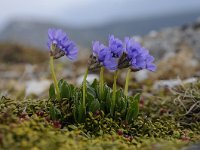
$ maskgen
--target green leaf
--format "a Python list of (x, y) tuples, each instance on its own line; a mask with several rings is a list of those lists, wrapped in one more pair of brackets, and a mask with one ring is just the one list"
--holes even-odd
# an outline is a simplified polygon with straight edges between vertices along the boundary
[(58, 84), (59, 90), (61, 90), (61, 86), (64, 81), (62, 78), (61, 80), (59, 80)]
[(55, 90), (53, 82), (50, 86), (49, 91), (49, 98), (51, 99), (55, 99), (56, 97)]
[(100, 104), (98, 100), (96, 99), (93, 101), (92, 101), (89, 107), (89, 111), (94, 113), (95, 112), (98, 110), (100, 110)]
[(122, 89), (118, 89), (120, 90), (117, 90), (116, 95), (116, 103), (119, 103), (120, 105), (121, 99), (123, 97), (123, 93)]
[(99, 87), (100, 89), (99, 84), (99, 83), (97, 79), (94, 79), (93, 83), (90, 85), (93, 89), (95, 93), (95, 98), (100, 98), (100, 94)]
[[(120, 105), (119, 111), (121, 115), (122, 119), (123, 117), (124, 119), (127, 111), (127, 99), (124, 97), (122, 97), (119, 105)], [(119, 107), (119, 106), (118, 105), (118, 107)]]
[(94, 88), (88, 83), (87, 85), (87, 89), (86, 93), (87, 91), (86, 96), (86, 107), (90, 105), (92, 101), (94, 101), (96, 97), (96, 93)]
[(96, 93), (94, 88), (88, 84), (87, 85), (87, 93), (89, 93), (95, 97), (96, 97)]
[(77, 115), (77, 122), (82, 123), (85, 119), (86, 113), (85, 115), (85, 110), (81, 104), (80, 104), (77, 109), (78, 112), (77, 113), (78, 117)]
[(107, 96), (110, 92), (110, 90), (111, 92), (110, 87), (108, 87), (105, 83), (104, 85), (104, 91), (103, 100), (105, 101), (107, 97)]
[(116, 112), (120, 112), (121, 111), (123, 106), (122, 105), (123, 91), (121, 88), (118, 90), (117, 89), (116, 96), (116, 101), (115, 110)]
[(95, 98), (91, 93), (87, 93), (86, 106), (90, 106), (93, 101), (95, 100)]
[(70, 96), (70, 88), (66, 81), (63, 81), (62, 85), (61, 83), (60, 93), (60, 97), (63, 98), (68, 98), (69, 100)]
[(105, 90), (106, 94), (105, 103), (106, 111), (109, 112), (110, 110), (112, 98), (111, 89), (107, 86), (105, 86)]
[(77, 123), (78, 121), (77, 122), (78, 118), (78, 105), (76, 103), (73, 109), (73, 113), (74, 119)]
[(126, 120), (130, 123), (131, 121), (135, 120), (138, 115), (139, 111), (139, 106), (140, 94), (137, 94), (133, 97), (129, 97), (129, 101), (130, 99), (129, 103), (130, 103), (128, 108), (126, 116)]
[(56, 120), (59, 119), (59, 118), (61, 114), (60, 110), (55, 107), (56, 106), (51, 105), (50, 108), (50, 116), (52, 120)]
[(74, 87), (75, 86), (71, 84), (69, 85), (70, 89), (70, 97), (73, 97), (77, 89)]
[(91, 87), (95, 89), (98, 88), (98, 80), (96, 79), (94, 79), (93, 84), (92, 82)]

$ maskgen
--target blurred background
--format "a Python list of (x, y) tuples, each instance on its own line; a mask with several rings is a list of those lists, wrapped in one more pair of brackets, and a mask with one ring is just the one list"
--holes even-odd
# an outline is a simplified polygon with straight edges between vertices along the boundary
[[(145, 71), (136, 73), (133, 80), (140, 82), (146, 81), (147, 77), (154, 81), (173, 79), (176, 81), (177, 78), (186, 79), (199, 76), (200, 44), (200, 0), (175, 0), (171, 1), (167, 0), (94, 0), (33, 0), (35, 1), (19, 0), (15, 1), (11, 0), (0, 0), (0, 57), (0, 73), (1, 83), (0, 88), (3, 93), (10, 93), (9, 91), (21, 90), (24, 89), (27, 96), (27, 88), (33, 89), (37, 82), (45, 81), (44, 86), (48, 87), (49, 83), (48, 56), (46, 44), (47, 38), (47, 30), (52, 27), (61, 28), (68, 33), (69, 37), (75, 41), (79, 45), (80, 51), (79, 61), (72, 64), (66, 60), (62, 63), (58, 65), (59, 78), (68, 78), (71, 82), (80, 83), (90, 51), (92, 40), (100, 40), (106, 44), (108, 35), (112, 34), (122, 39), (126, 36), (133, 37), (144, 45), (155, 57), (159, 69), (155, 74), (147, 74)], [(40, 95), (44, 90), (41, 92), (33, 91), (32, 93)]]
[(99, 40), (105, 40), (109, 34), (114, 34), (119, 37), (138, 35), (144, 35), (153, 30), (159, 30), (165, 27), (177, 26), (182, 25), (195, 20), (200, 14), (200, 0), (174, 0), (171, 2), (164, 0), (100, 0), (102, 1), (94, 0), (40, 0), (29, 1), (25, 0), (16, 0), (18, 1), (8, 0), (5, 1), (1, 0), (0, 3), (1, 8), (0, 21), (0, 41), (11, 41), (36, 47), (42, 48), (46, 48), (46, 32), (49, 27), (62, 27), (79, 45), (87, 48), (90, 47), (91, 41), (96, 39)]

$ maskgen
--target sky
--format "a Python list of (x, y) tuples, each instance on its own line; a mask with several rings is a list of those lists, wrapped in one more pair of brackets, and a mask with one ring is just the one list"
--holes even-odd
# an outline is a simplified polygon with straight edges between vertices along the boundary
[(196, 10), (200, 10), (200, 0), (0, 0), (0, 7), (1, 5), (0, 14), (0, 28), (13, 19), (35, 19), (43, 21), (50, 21), (68, 25), (73, 26), (81, 27), (86, 26), (100, 25), (106, 23), (112, 22), (113, 20), (124, 19), (128, 19), (149, 17), (161, 15), (171, 14), (192, 11)]

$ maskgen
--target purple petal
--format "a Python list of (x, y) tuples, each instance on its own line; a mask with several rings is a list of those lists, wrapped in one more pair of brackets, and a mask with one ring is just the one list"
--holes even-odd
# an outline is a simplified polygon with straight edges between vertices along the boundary
[(149, 70), (153, 72), (157, 70), (155, 69), (157, 69), (155, 64), (148, 64), (147, 66), (147, 70)]
[(54, 36), (55, 30), (56, 29), (51, 28), (49, 29), (48, 30), (48, 35), (49, 39), (53, 40), (53, 39), (55, 35)]
[(68, 58), (73, 61), (76, 60), (78, 55), (77, 54), (73, 54), (71, 55), (67, 55)]
[(56, 47), (65, 52), (66, 56), (70, 59), (73, 60), (77, 57), (78, 53), (78, 49), (76, 45), (73, 41), (69, 40), (66, 33), (60, 29), (53, 29), (53, 28), (48, 30), (48, 40), (47, 45), (50, 50), (51, 46), (52, 43), (56, 45)]
[(99, 41), (96, 41), (92, 43), (93, 47), (92, 45), (93, 53), (96, 55), (98, 55), (99, 51), (99, 47), (100, 45)]
[(123, 50), (123, 45), (122, 41), (117, 38), (115, 38), (112, 34), (109, 38), (109, 48), (111, 51), (114, 57), (118, 58), (122, 55), (124, 48)]
[(113, 59), (108, 59), (104, 60), (103, 64), (104, 64), (105, 67), (109, 70), (116, 70), (117, 68), (117, 64), (116, 59), (112, 58)]

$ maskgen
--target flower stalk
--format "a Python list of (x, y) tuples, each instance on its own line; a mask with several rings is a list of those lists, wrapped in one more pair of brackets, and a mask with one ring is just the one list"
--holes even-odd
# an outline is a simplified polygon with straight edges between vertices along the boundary
[(116, 99), (116, 95), (117, 85), (117, 81), (118, 71), (117, 69), (114, 73), (114, 77), (113, 88), (112, 98), (111, 107), (111, 116), (115, 115), (114, 114)]
[[(57, 99), (60, 100), (60, 93), (58, 85), (58, 83), (54, 69), (54, 59), (53, 55), (50, 55), (50, 68), (52, 76), (52, 78), (53, 80), (56, 93)], [(53, 53), (54, 49), (55, 49), (53, 45), (51, 47), (51, 53)]]
[(127, 97), (128, 96), (128, 92), (129, 82), (131, 70), (129, 67), (126, 77), (126, 79), (124, 91), (124, 95)]
[(88, 73), (88, 68), (87, 68), (84, 76), (83, 85), (83, 99), (82, 104), (85, 111), (86, 113), (86, 93), (87, 83), (87, 79), (86, 81)]

